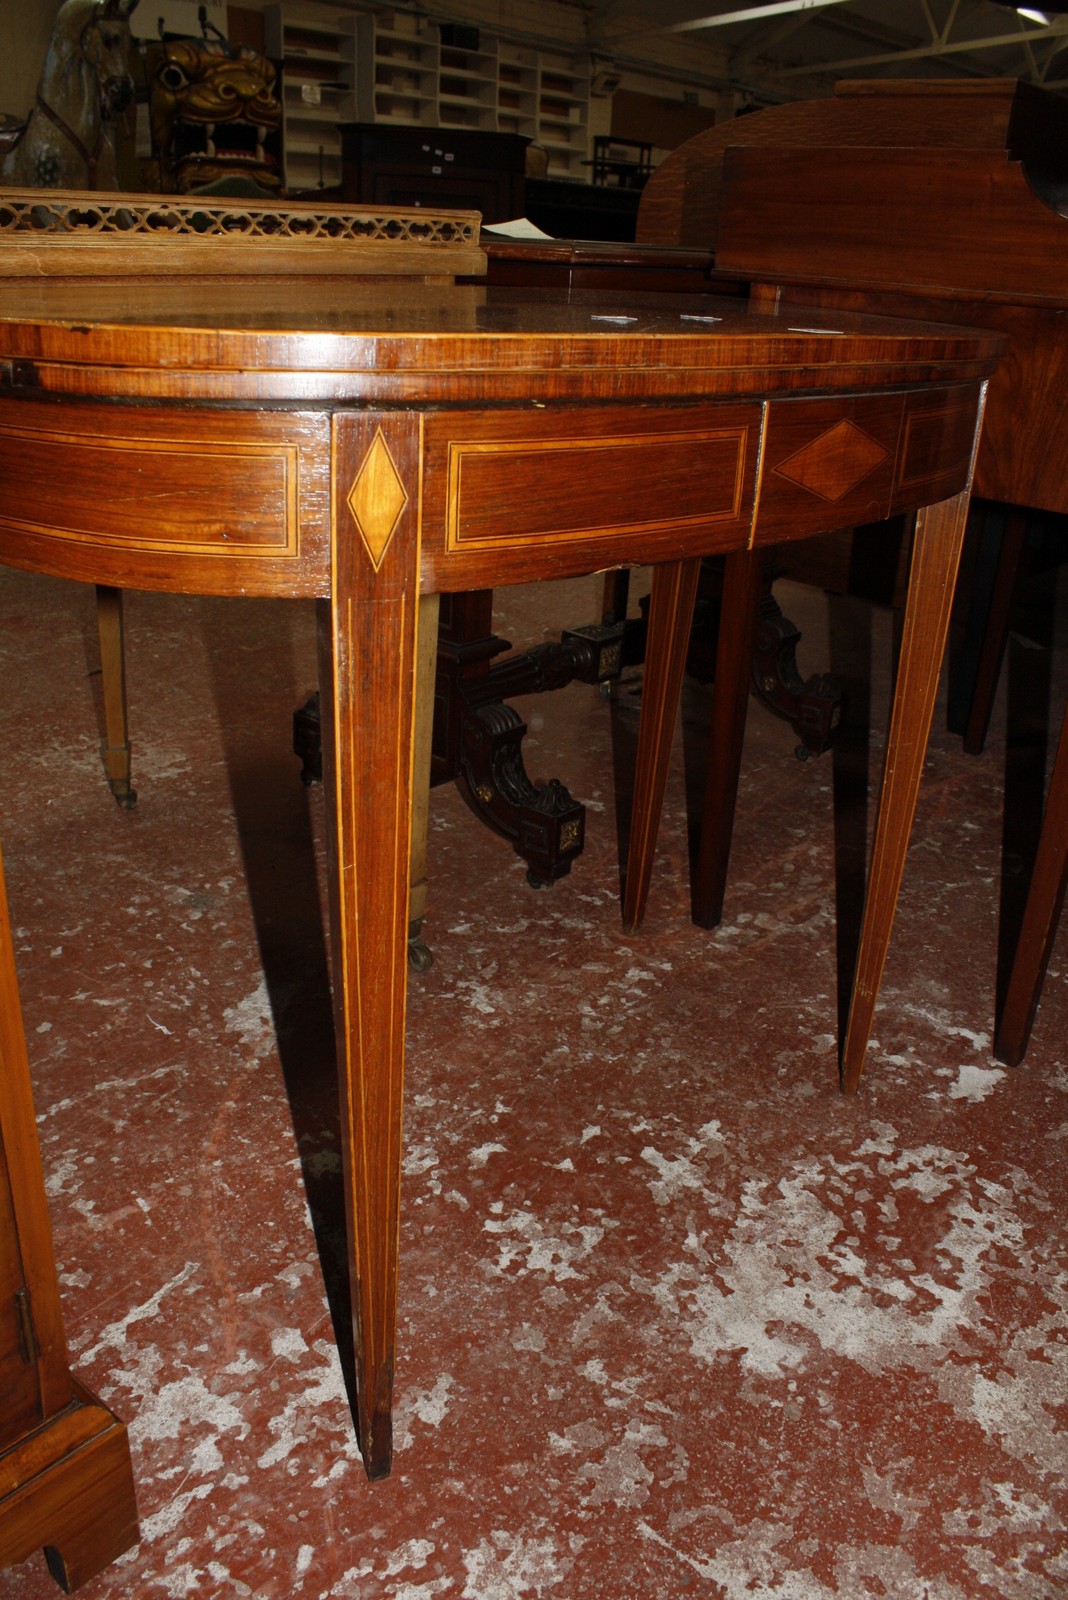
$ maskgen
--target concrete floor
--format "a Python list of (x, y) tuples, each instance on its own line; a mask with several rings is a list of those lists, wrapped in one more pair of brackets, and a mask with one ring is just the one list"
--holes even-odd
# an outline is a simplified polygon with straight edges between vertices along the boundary
[[(142, 1523), (141, 1545), (81, 1592), (90, 1600), (216, 1595), (391, 1600), (706, 1596), (721, 1600), (1050, 1600), (1068, 1593), (1068, 1262), (1062, 1199), (1068, 1120), (1068, 937), (1062, 930), (1025, 1065), (1001, 1069), (990, 1053), (998, 924), (1005, 691), (986, 754), (968, 759), (938, 721), (865, 1081), (856, 1100), (837, 1094), (832, 760), (795, 761), (787, 728), (752, 706), (726, 920), (712, 935), (687, 922), (683, 739), (679, 743), (646, 928), (629, 939), (620, 933), (612, 738), (623, 758), (636, 722), (636, 676), (608, 703), (584, 686), (529, 704), (531, 773), (559, 777), (589, 805), (586, 852), (568, 880), (536, 894), (509, 848), (477, 826), (451, 789), (431, 801), (432, 970), (412, 979), (395, 1474), (370, 1487), (355, 1451), (331, 1304), (344, 1330), (344, 1273), (322, 897), (322, 795), (302, 789), (290, 748), (290, 716), (314, 682), (314, 617), (305, 605), (131, 596), (129, 662), (139, 806), (127, 815), (109, 799), (99, 768), (92, 596), (71, 585), (0, 571), (0, 640), (6, 759), (0, 767), (0, 815), (68, 1336), (75, 1370), (129, 1422)], [(501, 595), (499, 630), (524, 643), (596, 614), (597, 585)], [(786, 600), (805, 628), (806, 672), (826, 665), (826, 604), (800, 589)], [(55, 1592), (41, 1556), (0, 1576), (3, 1600), (38, 1600)], [(888, 693), (889, 625), (874, 613), (873, 706), (879, 723)], [(868, 607), (833, 608), (864, 657)], [(683, 723), (699, 736), (709, 692), (689, 686)]]

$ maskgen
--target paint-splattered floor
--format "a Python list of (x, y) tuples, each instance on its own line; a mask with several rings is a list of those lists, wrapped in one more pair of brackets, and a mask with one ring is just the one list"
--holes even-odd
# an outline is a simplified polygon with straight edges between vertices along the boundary
[[(392, 1600), (701, 1596), (741, 1600), (1052, 1600), (1068, 1593), (1068, 1270), (1063, 1201), (1068, 1118), (1068, 935), (1061, 933), (1027, 1063), (1010, 1073), (990, 1053), (998, 903), (1005, 693), (986, 755), (968, 759), (938, 723), (868, 1070), (857, 1100), (837, 1095), (831, 759), (798, 763), (786, 728), (753, 706), (726, 922), (711, 936), (687, 923), (681, 740), (646, 929), (636, 938), (619, 933), (612, 751), (634, 732), (635, 681), (609, 705), (585, 686), (529, 705), (531, 771), (563, 779), (589, 806), (586, 853), (568, 880), (535, 894), (508, 848), (478, 827), (451, 790), (432, 797), (432, 971), (412, 980), (395, 1475), (370, 1487), (355, 1452), (326, 1288), (341, 1308), (338, 1175), (321, 900), (321, 795), (303, 790), (290, 749), (290, 714), (314, 681), (314, 616), (306, 606), (132, 596), (128, 610), (138, 807), (124, 815), (107, 796), (97, 761), (92, 597), (84, 590), (0, 572), (4, 747), (0, 811), (68, 1335), (77, 1371), (130, 1422), (142, 1524), (141, 1546), (84, 1589), (85, 1598), (215, 1596)], [(520, 641), (596, 614), (596, 583), (501, 597), (498, 627)], [(0, 1577), (3, 1600), (38, 1600), (55, 1592), (41, 1556)], [(798, 590), (810, 670), (825, 664), (824, 605)], [(887, 697), (889, 627), (875, 615), (875, 714)], [(689, 687), (685, 722), (699, 731), (708, 693)]]

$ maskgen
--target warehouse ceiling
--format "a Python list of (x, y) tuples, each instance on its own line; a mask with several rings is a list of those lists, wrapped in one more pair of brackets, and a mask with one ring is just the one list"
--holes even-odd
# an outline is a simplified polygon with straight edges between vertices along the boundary
[[(841, 77), (953, 78), (1020, 77), (1052, 87), (1068, 86), (1068, 3), (1022, 10), (990, 0), (776, 0), (648, 0), (649, 32), (718, 47), (727, 51), (732, 82), (771, 78), (787, 98), (809, 96)], [(636, 43), (635, 0), (594, 0), (591, 10), (599, 14), (599, 32), (607, 50), (613, 49), (613, 18), (618, 19), (614, 44), (622, 52)]]

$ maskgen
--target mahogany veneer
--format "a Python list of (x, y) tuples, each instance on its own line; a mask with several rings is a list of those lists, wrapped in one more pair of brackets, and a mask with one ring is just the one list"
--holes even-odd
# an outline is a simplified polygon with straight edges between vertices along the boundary
[[(351, 276), (299, 277), (299, 245), (284, 276), (244, 276), (215, 282), (207, 299), (191, 282), (145, 276), (135, 243), (122, 281), (11, 284), (0, 321), (0, 561), (38, 571), (121, 588), (318, 598), (336, 1010), (362, 1450), (370, 1477), (389, 1473), (396, 1313), (410, 862), (415, 797), (426, 789), (425, 742), (417, 735), (439, 594), (643, 562), (655, 565), (623, 922), (636, 928), (644, 911), (698, 561), (717, 550), (743, 585), (760, 541), (919, 507), (917, 543), (852, 1009), (842, 1046), (844, 1085), (855, 1089), (862, 1066), (908, 841), (959, 555), (984, 386), (999, 348), (991, 335), (844, 316), (818, 332), (786, 311), (754, 318), (738, 301), (708, 302), (696, 318), (669, 301), (573, 305), (427, 280), (410, 292)], [(720, 648), (716, 761), (737, 762), (728, 737), (748, 677)]]

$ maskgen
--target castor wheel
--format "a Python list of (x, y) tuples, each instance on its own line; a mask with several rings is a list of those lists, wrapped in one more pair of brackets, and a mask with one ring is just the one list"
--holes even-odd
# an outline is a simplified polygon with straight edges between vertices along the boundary
[(798, 761), (805, 762), (809, 760), (811, 756), (811, 752), (808, 747), (803, 744), (799, 744), (795, 749), (795, 756)]
[(422, 973), (427, 971), (433, 965), (433, 952), (422, 938), (409, 939), (408, 946), (408, 962), (413, 971)]
[(549, 887), (549, 881), (538, 877), (534, 874), (533, 869), (528, 869), (526, 876), (526, 881), (531, 888), (539, 890), (544, 888)]

